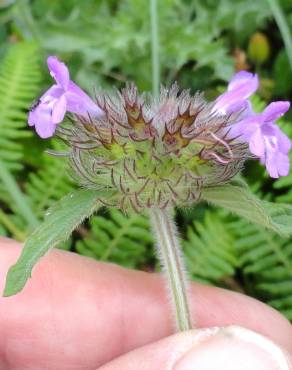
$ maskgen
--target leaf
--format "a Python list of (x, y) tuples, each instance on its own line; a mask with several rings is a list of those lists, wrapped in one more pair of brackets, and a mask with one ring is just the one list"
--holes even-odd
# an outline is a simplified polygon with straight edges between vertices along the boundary
[(278, 204), (261, 200), (254, 195), (243, 181), (237, 181), (236, 183), (202, 189), (202, 199), (215, 205), (220, 206), (238, 215), (247, 219), (253, 223), (255, 223), (273, 231), (283, 236), (287, 236), (292, 235), (292, 206), (285, 204)]
[(82, 222), (84, 218), (89, 217), (100, 205), (97, 200), (99, 194), (95, 190), (78, 190), (67, 195), (54, 205), (48, 213), (44, 221), (32, 234), (28, 239), (16, 264), (9, 269), (6, 281), (6, 285), (4, 291), (4, 296), (11, 296), (21, 291), (30, 277), (32, 269), (38, 261), (47, 251), (68, 238), (73, 230)]

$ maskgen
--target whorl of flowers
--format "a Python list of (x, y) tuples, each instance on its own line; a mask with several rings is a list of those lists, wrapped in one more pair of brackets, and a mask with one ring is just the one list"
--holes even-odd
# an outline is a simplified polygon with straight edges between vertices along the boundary
[[(70, 149), (70, 162), (74, 178), (80, 186), (97, 189), (100, 193), (112, 190), (115, 194), (110, 203), (106, 196), (99, 199), (104, 203), (124, 209), (132, 208), (137, 211), (150, 207), (187, 206), (199, 200), (202, 187), (225, 184), (241, 170), (246, 159), (258, 156), (266, 166), (273, 177), (287, 174), (289, 169), (288, 152), (291, 146), (290, 141), (273, 122), (289, 108), (289, 103), (285, 102), (272, 103), (261, 115), (255, 115), (252, 111), (248, 98), (257, 88), (258, 84), (257, 76), (247, 72), (238, 72), (230, 83), (227, 92), (218, 97), (214, 103), (207, 103), (201, 94), (197, 93), (193, 96), (186, 90), (180, 92), (176, 83), (169, 89), (161, 87), (160, 96), (156, 98), (146, 94), (139, 94), (136, 86), (131, 83), (119, 92), (98, 94), (95, 104), (81, 89), (70, 91), (71, 82), (65, 86), (61, 86), (62, 91), (61, 98), (45, 93), (33, 111), (34, 124), (40, 126), (53, 126), (53, 130), (49, 128), (45, 132), (56, 132), (66, 142)], [(58, 84), (62, 79), (66, 66), (55, 58), (54, 62), (60, 66), (53, 72)], [(60, 116), (64, 116), (66, 110), (73, 113), (70, 124), (59, 126)], [(70, 108), (71, 99), (78, 104), (78, 111)], [(57, 115), (58, 120), (52, 118), (57, 108), (62, 114)], [(245, 133), (244, 122), (247, 122), (248, 132)], [(254, 135), (259, 143), (258, 148), (254, 142)], [(66, 82), (70, 74), (66, 72)], [(65, 107), (59, 107), (67, 101)], [(45, 121), (41, 116), (45, 112)], [(50, 111), (46, 104), (51, 104)], [(283, 164), (277, 162), (279, 157)]]

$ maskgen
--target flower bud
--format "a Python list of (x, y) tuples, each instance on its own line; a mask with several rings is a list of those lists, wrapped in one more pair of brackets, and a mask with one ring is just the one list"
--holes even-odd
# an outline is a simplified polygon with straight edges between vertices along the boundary
[(265, 34), (264, 34), (260, 32), (256, 32), (250, 39), (248, 47), (248, 55), (252, 62), (259, 65), (264, 63), (268, 58), (270, 54), (270, 46), (269, 41)]

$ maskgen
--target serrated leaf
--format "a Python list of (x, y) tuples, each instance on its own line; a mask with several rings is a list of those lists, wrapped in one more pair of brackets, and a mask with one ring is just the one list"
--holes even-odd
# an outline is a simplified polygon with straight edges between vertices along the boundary
[(288, 236), (292, 235), (292, 206), (285, 204), (278, 204), (261, 200), (254, 195), (245, 183), (241, 181), (234, 184), (229, 184), (213, 187), (205, 188), (202, 192), (202, 199), (210, 203), (224, 208), (261, 226), (271, 230), (283, 236)]
[(97, 199), (99, 195), (95, 190), (86, 190), (82, 189), (71, 193), (64, 197), (51, 208), (44, 221), (31, 235), (26, 242), (18, 261), (9, 270), (7, 275), (6, 284), (3, 295), (6, 296), (11, 296), (21, 291), (30, 277), (33, 268), (40, 258), (50, 249), (54, 247), (68, 238), (73, 230), (87, 217), (97, 210), (100, 205)]

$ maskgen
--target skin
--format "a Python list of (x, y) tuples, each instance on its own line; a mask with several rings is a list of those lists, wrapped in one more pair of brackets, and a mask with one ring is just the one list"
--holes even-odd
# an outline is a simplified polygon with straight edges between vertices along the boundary
[[(136, 369), (136, 363), (139, 369), (167, 369), (165, 359), (176, 349), (177, 353), (186, 352), (192, 345), (198, 332), (190, 332), (171, 336), (175, 331), (172, 324), (172, 315), (165, 292), (163, 279), (157, 274), (128, 270), (112, 264), (98, 263), (90, 259), (71, 253), (58, 250), (54, 250), (42, 259), (33, 271), (32, 277), (22, 292), (15, 296), (0, 299), (0, 370), (51, 370)], [(271, 339), (288, 352), (292, 354), (292, 326), (286, 319), (273, 309), (249, 297), (221, 289), (192, 283), (191, 290), (193, 318), (196, 322), (196, 327), (205, 327), (239, 325), (257, 332)], [(0, 287), (3, 292), (7, 270), (17, 259), (22, 247), (17, 243), (7, 239), (0, 239)], [(140, 367), (142, 358), (146, 367)]]

